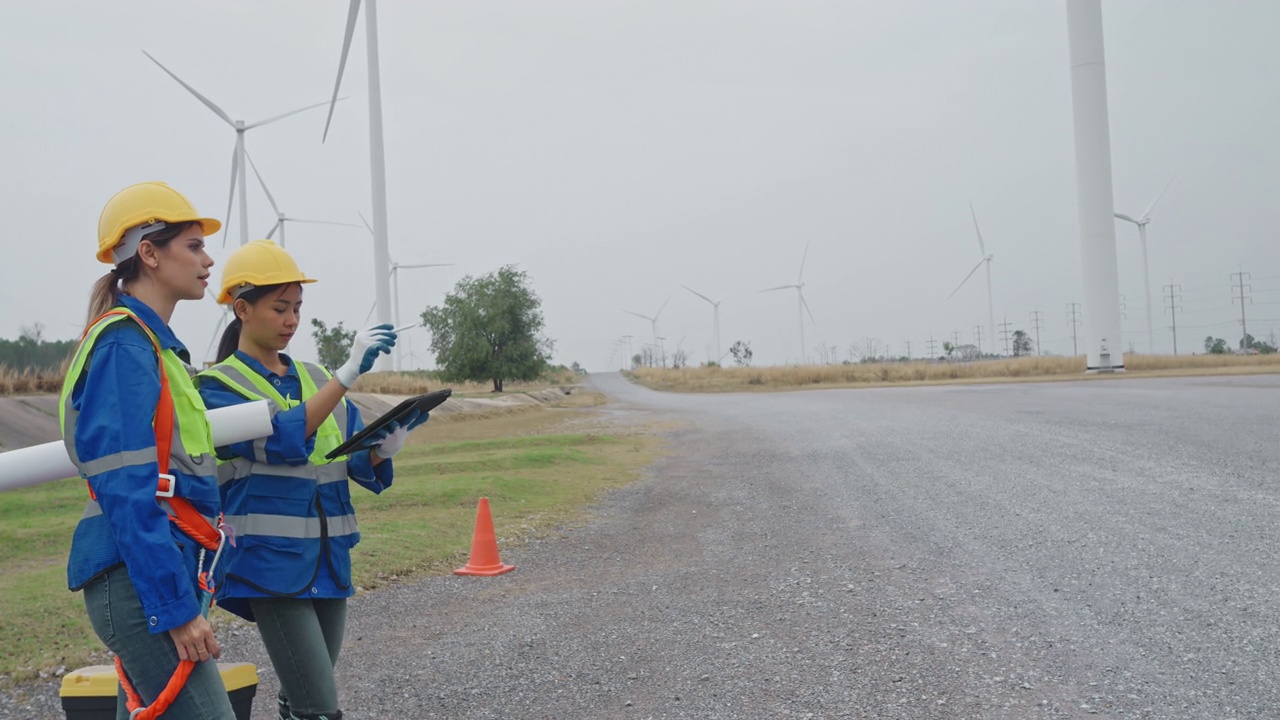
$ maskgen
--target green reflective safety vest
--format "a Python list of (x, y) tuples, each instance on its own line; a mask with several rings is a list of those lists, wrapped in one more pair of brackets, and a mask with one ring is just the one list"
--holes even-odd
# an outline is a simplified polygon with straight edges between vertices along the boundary
[[(160, 365), (167, 378), (174, 409), (174, 430), (171, 440), (169, 471), (175, 477), (174, 495), (189, 500), (210, 525), (215, 525), (219, 505), (213, 444), (203, 401), (192, 381), (193, 370), (171, 349), (163, 348), (160, 353)], [(136, 466), (155, 465), (159, 448), (154, 444), (143, 448), (124, 450), (87, 461), (82, 459), (76, 445), (76, 429), (80, 413), (73, 405), (74, 391), (103, 332), (116, 323), (132, 319), (157, 346), (157, 338), (136, 314), (124, 307), (116, 307), (113, 314), (98, 321), (87, 331), (65, 376), (59, 407), (59, 421), (67, 453), (84, 479)], [(68, 564), (68, 586), (76, 590), (104, 570), (123, 561), (112, 529), (98, 502), (90, 498), (74, 533)], [(167, 499), (156, 497), (156, 479), (145, 486), (127, 488), (115, 485), (112, 492), (144, 495), (155, 500), (167, 514), (176, 514)], [(175, 542), (195, 548), (182, 532), (173, 527)]]
[[(294, 408), (308, 400), (316, 394), (320, 385), (327, 382), (333, 376), (322, 366), (291, 360), (292, 366), (299, 379), (302, 390), (302, 398), (294, 399), (283, 397), (272, 384), (233, 354), (224, 361), (200, 373), (199, 376), (215, 379), (228, 388), (253, 401), (264, 399), (271, 405), (272, 413)], [(346, 478), (345, 455), (330, 460), (324, 457), (346, 439), (346, 398), (343, 398), (333, 413), (329, 415), (317, 430), (314, 448), (309, 457), (309, 465), (316, 466), (318, 475)], [(219, 474), (222, 482), (228, 480), (228, 474), (224, 472)], [(251, 469), (244, 463), (239, 463), (246, 470)], [(265, 446), (266, 438), (257, 441)], [(230, 477), (244, 477), (237, 473)], [(331, 466), (322, 471), (318, 468)], [(272, 466), (275, 471), (280, 466)]]

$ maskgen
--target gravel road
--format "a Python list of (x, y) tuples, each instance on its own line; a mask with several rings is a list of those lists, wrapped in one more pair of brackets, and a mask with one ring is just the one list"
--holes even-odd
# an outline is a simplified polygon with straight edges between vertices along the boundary
[[(600, 411), (603, 423), (678, 421), (668, 440), (672, 455), (653, 466), (645, 479), (604, 499), (591, 525), (502, 554), (519, 569), (498, 578), (440, 577), (397, 585), (356, 598), (339, 674), (347, 718), (1067, 718), (1101, 716), (1165, 718), (1280, 718), (1280, 620), (1276, 473), (1280, 458), (1273, 439), (1280, 377), (1147, 380), (700, 396), (653, 393), (606, 374), (592, 379), (616, 401)], [(226, 659), (255, 661), (264, 675), (254, 718), (272, 718), (275, 680), (252, 630), (225, 638)], [(21, 700), (0, 695), (0, 717), (60, 717), (51, 686)]]

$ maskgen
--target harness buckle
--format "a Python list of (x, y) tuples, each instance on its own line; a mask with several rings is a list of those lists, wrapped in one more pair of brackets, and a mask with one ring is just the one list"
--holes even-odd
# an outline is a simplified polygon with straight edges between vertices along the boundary
[(166, 473), (160, 473), (158, 477), (159, 482), (156, 493), (156, 497), (165, 498), (173, 498), (175, 495), (176, 483), (176, 479), (174, 475)]

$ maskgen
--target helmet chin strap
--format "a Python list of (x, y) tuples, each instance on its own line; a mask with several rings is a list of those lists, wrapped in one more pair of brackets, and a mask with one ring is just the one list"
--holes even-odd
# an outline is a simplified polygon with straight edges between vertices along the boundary
[(125, 232), (120, 243), (115, 246), (112, 251), (113, 260), (118, 265), (135, 255), (144, 236), (163, 229), (167, 226), (164, 222), (156, 221), (131, 228)]

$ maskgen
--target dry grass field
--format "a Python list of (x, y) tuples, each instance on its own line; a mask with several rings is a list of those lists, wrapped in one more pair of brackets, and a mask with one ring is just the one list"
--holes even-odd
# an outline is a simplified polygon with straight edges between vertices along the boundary
[(1182, 356), (1156, 355), (1130, 355), (1125, 357), (1126, 373), (1085, 375), (1084, 357), (1034, 357), (968, 362), (918, 362), (766, 367), (690, 367), (678, 369), (638, 368), (630, 374), (643, 385), (660, 390), (696, 392), (725, 392), (792, 389), (814, 387), (880, 387), (884, 386), (1044, 381), (1139, 377), (1280, 373), (1280, 355), (1204, 355)]

